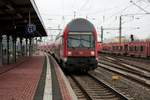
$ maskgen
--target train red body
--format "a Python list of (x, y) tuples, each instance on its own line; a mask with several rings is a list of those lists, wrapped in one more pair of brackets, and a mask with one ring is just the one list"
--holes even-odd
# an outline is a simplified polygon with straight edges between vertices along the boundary
[(138, 57), (143, 57), (147, 58), (145, 57), (150, 57), (150, 41), (132, 41), (134, 42), (123, 43), (119, 44), (121, 43), (105, 43), (101, 44), (101, 52), (105, 53), (109, 53), (121, 55), (133, 56)]
[(101, 42), (97, 42), (97, 52), (100, 52), (101, 50)]
[(68, 24), (64, 30), (64, 32), (58, 35), (56, 38), (55, 44), (54, 53), (55, 56), (64, 68), (70, 71), (79, 70), (83, 70), (87, 71), (93, 69), (95, 69), (97, 66), (97, 58), (98, 60), (97, 53), (97, 34), (93, 24), (88, 21), (88, 20), (80, 18), (72, 20), (69, 24)]

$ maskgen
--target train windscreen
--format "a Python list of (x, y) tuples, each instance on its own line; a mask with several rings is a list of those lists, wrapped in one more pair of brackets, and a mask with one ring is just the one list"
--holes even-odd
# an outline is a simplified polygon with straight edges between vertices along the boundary
[(70, 48), (93, 48), (95, 46), (94, 37), (93, 39), (93, 34), (91, 33), (70, 33), (72, 34), (68, 34), (67, 43), (67, 47)]

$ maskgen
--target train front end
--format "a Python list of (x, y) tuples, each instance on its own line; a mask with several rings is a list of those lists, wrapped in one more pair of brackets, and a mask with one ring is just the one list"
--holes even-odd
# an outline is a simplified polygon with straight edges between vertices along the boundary
[(87, 71), (92, 70), (96, 68), (97, 68), (97, 49), (96, 45), (97, 41), (97, 36), (96, 31), (94, 27), (90, 22), (85, 19), (77, 19), (73, 21), (68, 25), (66, 34), (63, 35), (66, 37), (65, 46), (65, 56), (66, 60), (65, 65), (66, 69), (68, 69), (70, 71)]

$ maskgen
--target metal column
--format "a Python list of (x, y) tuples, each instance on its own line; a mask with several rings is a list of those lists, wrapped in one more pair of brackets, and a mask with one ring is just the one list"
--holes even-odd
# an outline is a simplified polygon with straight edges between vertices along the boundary
[(24, 38), (20, 37), (20, 46), (21, 56), (23, 56), (23, 52), (22, 41), (22, 39)]
[(2, 36), (0, 32), (0, 67), (2, 64), (2, 60), (3, 56), (2, 51)]
[(32, 56), (32, 38), (30, 38), (29, 41), (29, 56)]
[(121, 45), (122, 40), (121, 42), (122, 38), (122, 16), (120, 16), (119, 21), (119, 42)]
[(26, 38), (26, 56), (28, 56), (28, 38)]
[(13, 61), (15, 64), (16, 60), (16, 37), (14, 35), (13, 40)]
[(101, 41), (103, 44), (103, 26), (101, 26)]
[(10, 58), (9, 47), (9, 35), (7, 35), (7, 64), (11, 63), (10, 62)]

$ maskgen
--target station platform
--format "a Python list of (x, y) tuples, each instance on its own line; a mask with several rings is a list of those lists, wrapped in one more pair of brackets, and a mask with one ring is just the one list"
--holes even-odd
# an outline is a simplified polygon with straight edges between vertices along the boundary
[(5, 66), (1, 66), (0, 69), (0, 100), (77, 100), (77, 98), (74, 93), (68, 81), (57, 64), (55, 60), (49, 55), (42, 53), (38, 53), (31, 57), (26, 57), (22, 59), (21, 59), (15, 64)]

